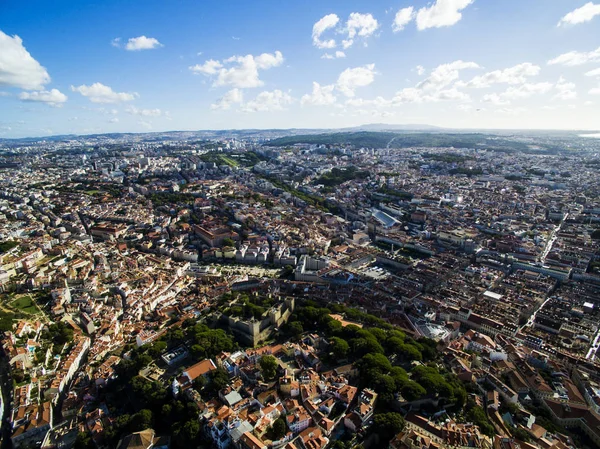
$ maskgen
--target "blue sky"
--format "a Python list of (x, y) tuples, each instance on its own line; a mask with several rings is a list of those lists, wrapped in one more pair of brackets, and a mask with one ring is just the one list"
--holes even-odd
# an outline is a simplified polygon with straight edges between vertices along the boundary
[(600, 0), (464, 0), (316, 1), (294, 2), (285, 1), (83, 0), (25, 1), (3, 0), (0, 4), (0, 137), (43, 136), (48, 134), (246, 128), (341, 127), (370, 123), (425, 124), (462, 128), (600, 129)]

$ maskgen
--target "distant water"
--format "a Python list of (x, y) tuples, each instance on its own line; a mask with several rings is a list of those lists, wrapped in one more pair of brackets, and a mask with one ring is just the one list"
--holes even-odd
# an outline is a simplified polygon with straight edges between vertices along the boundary
[(579, 137), (592, 138), (600, 138), (600, 133), (595, 133), (593, 134), (583, 134), (579, 135)]

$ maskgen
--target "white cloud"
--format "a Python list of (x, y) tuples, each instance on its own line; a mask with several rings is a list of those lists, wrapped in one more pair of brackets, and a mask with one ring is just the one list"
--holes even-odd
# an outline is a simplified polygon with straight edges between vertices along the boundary
[(589, 52), (585, 52), (573, 51), (562, 54), (555, 58), (548, 61), (548, 65), (555, 65), (576, 66), (581, 65), (592, 62), (596, 62), (600, 61), (600, 46), (597, 49)]
[(243, 93), (239, 88), (234, 88), (228, 92), (214, 104), (211, 104), (211, 109), (216, 110), (226, 110), (230, 109), (232, 104), (238, 104), (242, 103), (243, 99)]
[(121, 46), (121, 38), (119, 37), (115, 38), (111, 41), (111, 46), (118, 48), (122, 47)]
[(566, 25), (574, 25), (584, 23), (592, 20), (595, 16), (600, 15), (600, 4), (594, 4), (593, 2), (589, 2), (582, 6), (572, 11), (565, 15), (559, 22), (557, 26)]
[(403, 30), (407, 24), (408, 24), (415, 18), (415, 14), (414, 7), (410, 6), (401, 9), (396, 13), (392, 27), (393, 32), (395, 33)]
[(588, 93), (591, 95), (600, 95), (600, 87), (596, 87), (589, 90)]
[(213, 75), (217, 73), (219, 69), (223, 67), (221, 63), (216, 60), (211, 59), (204, 62), (204, 64), (197, 64), (188, 68), (195, 73), (201, 73), (207, 75)]
[(442, 90), (430, 96), (431, 100), (429, 101), (470, 101), (470, 97), (467, 93), (462, 92), (455, 88), (450, 89)]
[(124, 48), (129, 51), (136, 51), (152, 49), (158, 48), (163, 46), (156, 38), (148, 37), (142, 35), (138, 37), (130, 38)]
[(116, 117), (114, 117), (110, 119), (109, 122), (110, 123), (118, 123), (119, 121), (120, 120)]
[(153, 109), (139, 109), (132, 105), (125, 109), (125, 111), (132, 115), (147, 117), (159, 117), (164, 115), (168, 115), (168, 113), (164, 112), (157, 108)]
[(418, 75), (420, 76), (424, 74), (426, 70), (425, 69), (422, 65), (417, 65), (415, 69)]
[(554, 88), (559, 92), (552, 98), (559, 100), (573, 100), (577, 98), (576, 86), (573, 82), (568, 82), (561, 76)]
[(19, 99), (23, 101), (38, 102), (42, 102), (54, 107), (61, 107), (67, 100), (67, 96), (59, 91), (58, 89), (52, 89), (49, 91), (45, 91), (23, 92), (19, 95)]
[(467, 69), (475, 69), (479, 68), (479, 65), (473, 62), (467, 62), (460, 60), (458, 60), (451, 63), (443, 64), (435, 68), (427, 78), (419, 83), (416, 87), (423, 90), (431, 90), (444, 88), (453, 82), (459, 79), (459, 71)]
[(595, 77), (600, 77), (600, 68), (596, 69), (589, 71), (585, 73), (586, 76)]
[(423, 94), (421, 90), (417, 88), (412, 87), (410, 88), (405, 88), (397, 92), (394, 97), (392, 101), (396, 104), (411, 103), (423, 103)]
[(391, 101), (395, 104), (416, 103), (422, 103), (444, 101), (470, 101), (469, 95), (457, 89), (457, 86), (449, 87), (452, 83), (459, 79), (461, 70), (479, 68), (479, 65), (473, 62), (467, 62), (460, 60), (445, 64), (442, 64), (435, 68), (427, 78), (420, 82), (414, 87), (405, 88), (397, 92)]
[(301, 99), (301, 106), (307, 105), (322, 106), (331, 105), (336, 103), (337, 99), (333, 92), (335, 88), (335, 85), (331, 85), (321, 86), (318, 82), (313, 82), (313, 88), (311, 94), (305, 94)]
[(140, 120), (139, 119), (138, 124), (145, 128), (149, 130), (152, 129), (152, 124), (150, 122), (142, 120)]
[(328, 49), (333, 48), (337, 45), (334, 39), (325, 40), (321, 40), (321, 35), (327, 30), (336, 26), (339, 22), (339, 17), (335, 14), (328, 14), (322, 18), (313, 25), (312, 37), (313, 41), (313, 45), (319, 48), (324, 48)]
[(420, 30), (424, 30), (430, 28), (435, 28), (455, 25), (462, 17), (461, 11), (474, 2), (474, 0), (436, 0), (434, 4), (428, 7), (421, 8), (417, 13), (416, 18), (417, 28)]
[(555, 86), (551, 83), (545, 82), (541, 82), (539, 83), (527, 83), (520, 85), (516, 87), (511, 86), (504, 92), (500, 94), (501, 98), (508, 100), (512, 100), (522, 98), (527, 98), (536, 94), (547, 93)]
[(347, 56), (346, 55), (343, 51), (339, 51), (339, 50), (332, 54), (326, 53), (321, 56), (321, 59), (326, 59), (330, 60), (335, 59), (344, 58)]
[(255, 99), (248, 102), (240, 109), (244, 112), (263, 112), (284, 110), (287, 105), (291, 104), (294, 100), (288, 93), (283, 92), (280, 90), (275, 90), (273, 91), (264, 91), (257, 95)]
[(249, 54), (244, 56), (233, 56), (222, 61), (209, 60), (202, 64), (189, 67), (190, 70), (196, 73), (202, 73), (206, 75), (218, 75), (212, 85), (214, 86), (231, 86), (237, 88), (251, 88), (263, 86), (263, 82), (259, 77), (259, 70), (265, 70), (279, 66), (283, 63), (284, 59), (281, 51), (277, 51), (273, 54), (265, 53), (255, 56)]
[(392, 102), (389, 100), (387, 100), (380, 96), (379, 96), (372, 100), (368, 100), (359, 98), (350, 98), (344, 103), (349, 106), (362, 107), (369, 106), (377, 108), (383, 108), (391, 106)]
[(528, 77), (537, 76), (540, 72), (540, 67), (536, 65), (527, 62), (508, 68), (501, 70), (497, 70), (475, 77), (470, 81), (466, 83), (460, 83), (461, 86), (473, 88), (487, 88), (494, 84), (510, 84), (512, 85), (525, 83)]
[[(378, 21), (369, 13), (362, 14), (362, 13), (353, 12), (349, 16), (345, 26), (337, 28), (334, 33), (338, 34), (345, 35), (345, 39), (342, 40), (341, 44), (344, 50), (350, 47), (354, 44), (356, 38), (367, 38), (374, 34), (379, 27)], [(340, 21), (339, 17), (335, 14), (330, 14), (323, 17), (313, 25), (312, 38), (314, 46), (321, 49), (332, 49), (336, 47), (337, 43), (335, 39), (322, 39), (323, 32), (336, 27)], [(325, 55), (324, 59), (334, 59)]]
[(13, 87), (17, 87), (28, 90), (41, 90), (45, 84), (50, 83), (50, 76), (44, 67), (39, 64), (30, 54), (23, 45), (21, 38), (16, 35), (12, 37), (0, 31), (0, 85), (4, 85)]
[(482, 101), (486, 103), (490, 103), (496, 105), (506, 105), (510, 104), (510, 102), (499, 95), (495, 93), (491, 93), (493, 94), (487, 94), (482, 97)]
[(405, 88), (396, 93), (392, 100), (393, 104), (418, 103), (426, 103), (444, 101), (461, 101), (465, 102), (470, 101), (470, 97), (467, 93), (462, 92), (455, 88), (440, 90), (428, 93), (418, 88)]
[(520, 115), (528, 111), (526, 108), (521, 107), (517, 107), (515, 108), (505, 108), (497, 109), (496, 112), (500, 113), (500, 114), (512, 116)]
[(346, 68), (339, 76), (336, 85), (337, 89), (341, 91), (345, 95), (353, 98), (355, 89), (359, 87), (363, 87), (369, 85), (374, 81), (375, 75), (375, 64), (369, 64), (364, 66), (353, 68)]
[(379, 25), (377, 20), (370, 13), (364, 14), (353, 12), (350, 15), (346, 24), (347, 35), (347, 39), (342, 42), (344, 49), (348, 48), (353, 45), (355, 37), (360, 37), (365, 38), (369, 37), (378, 29)]
[(140, 95), (136, 93), (118, 92), (113, 91), (110, 87), (97, 82), (89, 86), (83, 85), (76, 87), (71, 85), (71, 90), (74, 92), (78, 92), (82, 95), (89, 98), (92, 103), (116, 103), (129, 101), (133, 100)]

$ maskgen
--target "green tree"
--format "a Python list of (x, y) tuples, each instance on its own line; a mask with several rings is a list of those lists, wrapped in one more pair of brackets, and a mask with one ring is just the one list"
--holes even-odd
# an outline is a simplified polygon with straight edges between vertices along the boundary
[(484, 434), (488, 436), (493, 437), (495, 433), (494, 427), (492, 425), (489, 421), (486, 415), (484, 409), (478, 406), (475, 406), (469, 410), (466, 416), (467, 419), (477, 425)]
[(142, 409), (131, 417), (130, 428), (132, 432), (136, 432), (144, 430), (152, 427), (152, 422), (153, 416), (151, 411), (147, 409)]
[(337, 360), (344, 359), (348, 354), (350, 348), (348, 343), (344, 339), (337, 337), (332, 337), (330, 340), (330, 348), (334, 358)]
[(229, 381), (229, 376), (225, 370), (220, 367), (209, 374), (210, 379), (209, 386), (212, 391), (216, 393), (217, 392), (228, 385)]
[(289, 333), (293, 336), (297, 338), (301, 335), (304, 331), (302, 324), (300, 321), (294, 321), (289, 323), (288, 328)]
[(222, 246), (225, 247), (234, 247), (235, 245), (235, 241), (231, 238), (228, 237), (223, 239), (223, 243)]
[(378, 414), (374, 417), (372, 429), (375, 434), (379, 435), (380, 439), (380, 444), (386, 444), (396, 435), (404, 429), (405, 423), (404, 418), (398, 413), (390, 412), (388, 413)]
[(73, 448), (76, 449), (93, 449), (96, 447), (95, 446), (90, 435), (86, 432), (79, 432), (77, 435)]
[(69, 325), (61, 321), (50, 325), (48, 328), (48, 333), (49, 333), (54, 344), (61, 346), (67, 343), (71, 343), (73, 340), (73, 328)]
[(401, 393), (404, 398), (409, 401), (416, 400), (424, 396), (427, 392), (422, 386), (415, 382), (410, 380), (404, 384), (404, 385), (401, 389)]
[(280, 439), (284, 436), (285, 436), (287, 431), (287, 427), (285, 421), (283, 417), (279, 417), (273, 424), (270, 430), (270, 437), (271, 435), (273, 441), (276, 441)]
[(264, 380), (273, 380), (276, 375), (278, 364), (277, 360), (274, 356), (270, 355), (266, 355), (261, 358), (259, 363), (262, 373)]
[(414, 346), (410, 344), (404, 344), (399, 348), (398, 355), (403, 359), (409, 361), (418, 361), (422, 360), (422, 355), (420, 351)]

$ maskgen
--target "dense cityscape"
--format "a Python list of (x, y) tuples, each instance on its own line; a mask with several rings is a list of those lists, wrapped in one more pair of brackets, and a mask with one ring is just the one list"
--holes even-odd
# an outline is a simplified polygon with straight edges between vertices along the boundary
[(63, 448), (202, 447), (253, 449), (396, 448), (592, 448), (600, 444), (599, 310), (600, 306), (600, 140), (572, 134), (476, 134), (357, 132), (307, 134), (272, 132), (237, 132), (235, 138), (194, 133), (92, 136), (2, 141), (0, 161), (0, 322), (3, 334), (2, 385), (3, 436), (15, 447)]
[(322, 0), (318, 1), (0, 0), (0, 449), (600, 449), (600, 0)]

